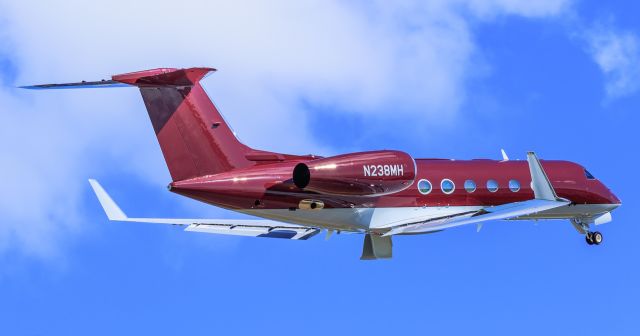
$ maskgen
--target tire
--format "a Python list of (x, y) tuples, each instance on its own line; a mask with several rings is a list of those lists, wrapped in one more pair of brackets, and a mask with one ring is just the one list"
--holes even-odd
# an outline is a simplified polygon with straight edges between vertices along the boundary
[(592, 240), (594, 244), (599, 245), (602, 243), (603, 239), (603, 237), (601, 233), (596, 231), (597, 232), (593, 232), (591, 236), (592, 236)]

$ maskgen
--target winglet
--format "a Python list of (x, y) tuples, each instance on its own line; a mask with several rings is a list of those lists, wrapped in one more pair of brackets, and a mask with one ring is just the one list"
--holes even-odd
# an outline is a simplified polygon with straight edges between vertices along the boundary
[(97, 181), (93, 179), (89, 179), (89, 183), (90, 183), (95, 193), (107, 216), (109, 220), (114, 221), (125, 221), (128, 219), (126, 215), (118, 206)]
[(558, 198), (544, 170), (541, 165), (539, 160), (534, 152), (528, 152), (527, 157), (529, 165), (532, 182), (531, 181), (531, 186), (534, 192), (535, 199), (556, 201)]

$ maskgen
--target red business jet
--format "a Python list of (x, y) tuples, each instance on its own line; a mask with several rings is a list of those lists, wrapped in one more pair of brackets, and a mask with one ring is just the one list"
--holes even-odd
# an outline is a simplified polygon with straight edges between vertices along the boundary
[(579, 164), (566, 161), (540, 161), (533, 152), (528, 152), (526, 161), (510, 161), (503, 150), (503, 161), (485, 160), (415, 159), (407, 153), (391, 150), (360, 152), (328, 157), (283, 154), (253, 149), (238, 140), (198, 82), (215, 68), (196, 68), (182, 69), (162, 68), (112, 76), (112, 80), (29, 86), (24, 88), (37, 89), (119, 86), (136, 86), (140, 91), (173, 181), (167, 186), (170, 191), (209, 204), (257, 217), (262, 219), (184, 219), (130, 218), (125, 215), (96, 180), (89, 181), (110, 220), (121, 221), (187, 225), (186, 231), (248, 236), (305, 240), (326, 229), (327, 238), (333, 233), (360, 233), (365, 235), (361, 259), (382, 259), (392, 257), (392, 239), (394, 235), (426, 234), (465, 224), (478, 224), (478, 231), (486, 220), (568, 219), (585, 238), (589, 246), (602, 244), (602, 233), (590, 230), (595, 226), (611, 221), (611, 212), (622, 203), (608, 188)]

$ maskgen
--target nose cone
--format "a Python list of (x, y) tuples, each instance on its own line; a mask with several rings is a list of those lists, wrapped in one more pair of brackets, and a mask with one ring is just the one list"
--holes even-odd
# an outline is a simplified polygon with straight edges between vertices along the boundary
[(586, 180), (585, 191), (585, 199), (580, 203), (596, 205), (600, 206), (608, 211), (618, 208), (621, 204), (621, 200), (606, 186), (600, 181), (594, 178), (588, 179)]
[(619, 206), (620, 205), (622, 204), (621, 200), (612, 192), (609, 189), (609, 194), (607, 198), (610, 204)]
[(596, 192), (603, 203), (607, 204), (610, 208), (612, 210), (620, 206), (621, 204), (621, 200), (608, 188), (602, 183), (598, 181), (598, 185), (596, 189)]

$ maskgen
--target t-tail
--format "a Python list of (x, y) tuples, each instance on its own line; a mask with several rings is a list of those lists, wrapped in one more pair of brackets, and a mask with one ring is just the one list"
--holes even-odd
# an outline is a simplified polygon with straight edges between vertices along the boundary
[(97, 87), (134, 86), (139, 88), (160, 146), (173, 181), (178, 181), (200, 176), (215, 174), (255, 165), (257, 161), (280, 161), (294, 157), (285, 155), (252, 149), (239, 141), (200, 84), (200, 80), (216, 69), (199, 67), (186, 69), (162, 68), (116, 75), (109, 80), (60, 84), (48, 84), (23, 87), (30, 89), (55, 89)]

